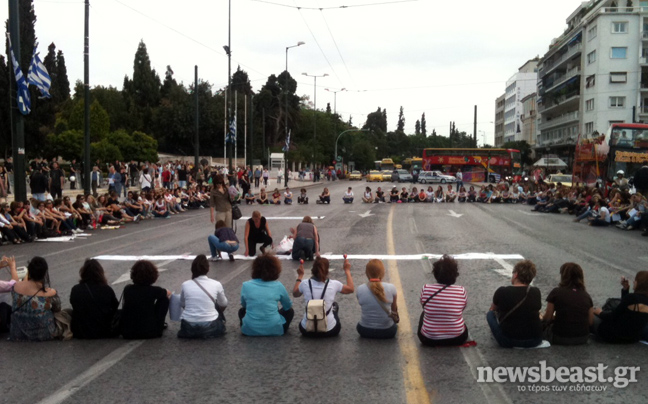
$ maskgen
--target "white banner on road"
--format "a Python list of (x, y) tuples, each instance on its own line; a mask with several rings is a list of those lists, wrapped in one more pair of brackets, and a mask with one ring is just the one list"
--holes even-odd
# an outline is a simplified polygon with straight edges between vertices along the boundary
[[(194, 260), (197, 255), (101, 255), (93, 258), (98, 260), (115, 261), (128, 261), (147, 260), (152, 261), (185, 260)], [(389, 260), (429, 260), (442, 258), (442, 254), (417, 254), (409, 255), (349, 254), (346, 259), (353, 260), (368, 260), (372, 259)], [(462, 254), (453, 254), (452, 257), (459, 260), (521, 260), (525, 258), (519, 254), (470, 253), (464, 253)], [(330, 260), (344, 260), (343, 254), (322, 254), (321, 256)], [(248, 257), (241, 255), (234, 255), (235, 259), (240, 260), (255, 260), (255, 256)], [(277, 255), (278, 258), (284, 260), (291, 260), (291, 255)]]
[[(302, 220), (304, 216), (301, 216), (297, 217), (265, 217), (267, 221), (268, 220)], [(325, 218), (325, 216), (311, 216), (311, 219), (316, 220), (316, 219), (320, 219), (320, 220)], [(251, 218), (251, 217), (246, 216), (242, 216), (239, 220), (247, 220)]]

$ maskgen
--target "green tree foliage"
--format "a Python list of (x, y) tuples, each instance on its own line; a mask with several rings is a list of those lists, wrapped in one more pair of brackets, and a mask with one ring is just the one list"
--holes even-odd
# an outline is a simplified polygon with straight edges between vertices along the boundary
[(103, 162), (122, 161), (123, 159), (121, 152), (117, 146), (113, 144), (107, 139), (102, 140), (91, 144), (91, 160), (94, 161), (99, 160)]
[(233, 73), (232, 78), (232, 91), (237, 92), (241, 95), (252, 95), (252, 90), (247, 72), (243, 71), (238, 65), (236, 72)]
[(152, 127), (153, 111), (158, 105), (160, 101), (160, 92), (161, 84), (159, 76), (151, 66), (151, 64), (145, 43), (141, 40), (135, 54), (132, 80), (125, 76), (123, 90), (128, 110), (131, 116), (131, 121), (133, 128), (138, 128), (147, 133), (152, 133)]
[(67, 70), (65, 62), (65, 58), (63, 53), (60, 49), (57, 54), (56, 61), (56, 80), (53, 79), (52, 84), (53, 90), (56, 95), (61, 102), (69, 100), (70, 96), (70, 84), (69, 79), (67, 74)]
[[(276, 146), (284, 143), (285, 131), (285, 114), (287, 114), (288, 119), (288, 128), (298, 128), (300, 123), (300, 101), (299, 97), (295, 95), (297, 83), (288, 72), (284, 71), (279, 76), (271, 75), (265, 84), (254, 98), (255, 117), (260, 126), (265, 126), (265, 132), (261, 135), (265, 137), (266, 144), (272, 146)], [(263, 114), (265, 117), (265, 125), (261, 122)], [(288, 101), (288, 108), (286, 111), (286, 96)]]
[[(111, 86), (107, 87), (97, 86), (90, 90), (91, 103), (97, 102), (104, 108), (110, 119), (110, 131), (116, 131), (121, 129), (126, 130), (132, 126), (130, 122), (130, 117), (123, 94), (116, 88)], [(83, 100), (83, 96), (81, 96), (81, 100)]]
[(132, 140), (135, 146), (135, 151), (132, 157), (135, 161), (143, 162), (150, 161), (148, 162), (158, 161), (158, 142), (152, 137), (142, 132), (136, 131), (132, 133)]
[[(96, 142), (100, 141), (106, 137), (110, 130), (110, 117), (106, 111), (96, 99), (90, 104), (90, 136), (91, 142)], [(69, 128), (73, 130), (84, 131), (84, 103), (83, 99), (79, 99), (75, 104), (69, 118), (68, 124)]]
[(420, 120), (416, 120), (415, 125), (415, 135), (417, 135), (417, 136), (421, 134), (421, 125)]
[(423, 137), (427, 137), (427, 126), (426, 122), (425, 113), (423, 113), (420, 121), (421, 131), (421, 135), (422, 133)]
[(397, 132), (403, 133), (404, 135), (405, 122), (404, 111), (402, 105), (400, 108), (398, 120), (397, 125)]
[(47, 157), (61, 156), (65, 160), (69, 161), (73, 159), (81, 160), (83, 155), (84, 139), (83, 131), (77, 130), (67, 130), (59, 134), (52, 133), (47, 136), (48, 150), (49, 153)]
[(507, 142), (502, 145), (502, 148), (511, 149), (516, 149), (520, 151), (521, 155), (521, 161), (523, 166), (531, 166), (534, 162), (531, 157), (532, 152), (531, 147), (526, 141), (522, 140), (520, 141), (515, 141)]

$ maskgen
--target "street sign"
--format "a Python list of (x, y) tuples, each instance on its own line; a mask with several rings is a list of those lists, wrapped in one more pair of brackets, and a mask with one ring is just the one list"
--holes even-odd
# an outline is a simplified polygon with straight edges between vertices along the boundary
[(342, 157), (341, 156), (337, 156), (337, 161), (340, 162), (342, 161)]

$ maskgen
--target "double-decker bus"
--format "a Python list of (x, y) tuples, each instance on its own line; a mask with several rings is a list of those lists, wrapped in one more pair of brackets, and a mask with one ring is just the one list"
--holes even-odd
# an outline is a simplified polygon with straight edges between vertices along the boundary
[(612, 124), (605, 135), (595, 135), (590, 139), (583, 139), (579, 137), (575, 151), (573, 170), (573, 183), (580, 183), (589, 186), (594, 186), (598, 183), (603, 185), (607, 188), (611, 185), (618, 171), (622, 170), (626, 178), (632, 178), (636, 171), (644, 165), (648, 164), (648, 124), (631, 124), (619, 123)]
[(407, 158), (403, 160), (402, 164), (402, 168), (413, 174), (416, 172), (417, 173), (421, 171), (422, 169), (422, 158), (418, 157), (414, 157), (410, 158)]
[(423, 171), (440, 171), (444, 173), (453, 174), (461, 169), (464, 182), (485, 182), (488, 171), (488, 182), (497, 182), (501, 178), (519, 180), (522, 171), (521, 160), (521, 154), (519, 150), (511, 149), (481, 148), (431, 148), (423, 150), (422, 167)]

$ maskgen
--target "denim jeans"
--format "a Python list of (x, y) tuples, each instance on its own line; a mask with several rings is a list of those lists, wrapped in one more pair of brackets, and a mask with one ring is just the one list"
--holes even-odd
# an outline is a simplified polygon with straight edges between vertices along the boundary
[[(315, 244), (313, 239), (309, 239), (302, 237), (296, 237), (293, 244), (292, 255), (292, 259), (295, 260), (312, 258), (314, 253)], [(299, 253), (303, 252), (303, 256)]]
[(575, 219), (579, 221), (585, 219), (589, 217), (593, 217), (595, 215), (593, 210), (589, 209)]
[(390, 327), (385, 329), (376, 329), (368, 328), (363, 326), (358, 323), (356, 329), (360, 336), (364, 338), (377, 339), (390, 339), (395, 337), (399, 326), (395, 323)]
[(181, 319), (181, 327), (177, 334), (178, 338), (201, 338), (203, 339), (220, 337), (225, 334), (226, 328), (221, 316), (215, 320), (210, 322), (189, 322)]
[(537, 346), (542, 343), (542, 338), (533, 339), (527, 340), (518, 340), (510, 338), (504, 334), (502, 330), (498, 321), (497, 316), (495, 311), (490, 311), (486, 314), (488, 325), (490, 326), (493, 336), (501, 347), (508, 348), (518, 347), (523, 348), (532, 348)]
[(225, 252), (229, 254), (234, 252), (238, 250), (239, 246), (238, 245), (232, 245), (225, 242), (221, 242), (215, 235), (208, 235), (208, 242), (210, 249), (212, 258), (218, 255), (218, 251)]

